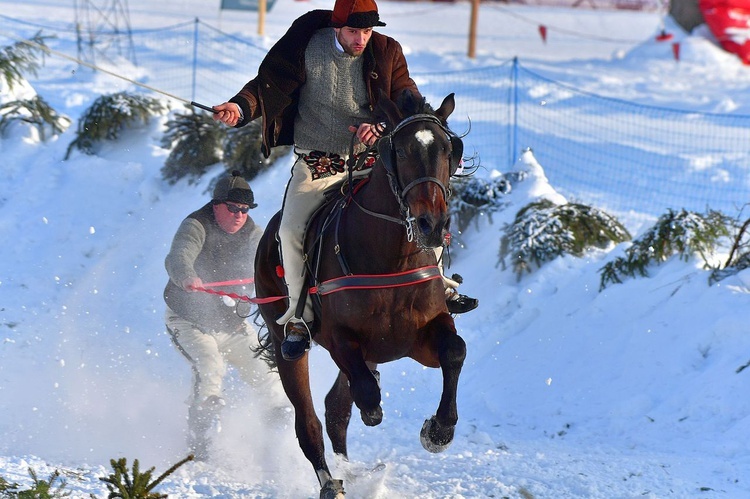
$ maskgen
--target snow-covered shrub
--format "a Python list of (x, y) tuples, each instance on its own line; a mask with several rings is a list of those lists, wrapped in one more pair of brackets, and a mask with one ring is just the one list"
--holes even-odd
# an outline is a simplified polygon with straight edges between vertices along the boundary
[(569, 254), (579, 257), (583, 255), (585, 250), (593, 247), (603, 249), (612, 243), (618, 243), (631, 239), (630, 234), (618, 220), (604, 212), (589, 206), (573, 203), (558, 205), (546, 199), (529, 204), (518, 212), (513, 223), (505, 228), (500, 247), (500, 260), (503, 264), (506, 256), (510, 255), (513, 269), (520, 279), (524, 271), (530, 272), (544, 263), (564, 254)]
[(733, 238), (731, 249), (724, 267), (713, 269), (709, 278), (709, 284), (712, 284), (732, 275), (734, 275), (743, 270), (750, 267), (750, 218), (740, 226)]
[(41, 140), (46, 140), (49, 130), (54, 135), (64, 132), (70, 124), (70, 119), (60, 115), (52, 108), (48, 104), (41, 96), (36, 96), (30, 99), (16, 100), (0, 105), (0, 135), (5, 135), (11, 124), (15, 122), (27, 123), (33, 126), (38, 130)]
[(261, 153), (261, 122), (256, 120), (241, 128), (228, 128), (213, 120), (211, 116), (203, 113), (191, 113), (183, 114), (177, 113), (175, 118), (167, 122), (167, 130), (161, 141), (162, 148), (172, 149), (162, 169), (162, 177), (172, 184), (185, 177), (189, 177), (190, 181), (200, 178), (207, 170), (210, 165), (223, 161), (227, 172), (238, 170), (243, 178), (250, 180), (269, 167), (280, 157), (288, 153), (289, 147), (277, 147), (272, 150), (270, 157), (266, 159)]
[(472, 177), (456, 177), (451, 180), (452, 197), (449, 202), (449, 207), (455, 227), (459, 232), (463, 232), (474, 219), (480, 214), (490, 215), (494, 212), (501, 210), (506, 203), (505, 196), (512, 191), (512, 182), (523, 179), (523, 173), (515, 174), (503, 175), (491, 180)]
[(77, 149), (86, 154), (95, 154), (95, 146), (104, 140), (113, 141), (118, 139), (123, 131), (137, 127), (139, 122), (143, 125), (147, 124), (153, 116), (159, 115), (166, 110), (165, 106), (157, 99), (142, 95), (123, 92), (98, 97), (79, 121), (75, 138), (69, 145), (64, 159), (68, 159), (73, 149)]
[(211, 116), (204, 113), (177, 113), (173, 119), (169, 120), (166, 124), (167, 129), (161, 141), (161, 146), (166, 149), (172, 149), (161, 170), (162, 177), (172, 185), (184, 177), (188, 177), (190, 181), (199, 179), (207, 170), (209, 166), (221, 161), (221, 146), (226, 134), (225, 128), (219, 123), (213, 120)]
[(250, 180), (266, 169), (270, 168), (279, 157), (286, 156), (291, 148), (287, 146), (276, 147), (272, 149), (269, 158), (264, 157), (261, 150), (262, 141), (261, 126), (260, 120), (256, 120), (240, 128), (232, 128), (228, 130), (225, 139), (223, 160), (227, 171), (238, 170), (242, 173), (243, 178)]
[(46, 140), (49, 130), (52, 135), (63, 132), (70, 125), (70, 120), (66, 117), (60, 116), (40, 97), (36, 93), (26, 79), (24, 74), (36, 75), (43, 61), (43, 57), (47, 48), (45, 42), (48, 37), (42, 36), (40, 32), (27, 41), (20, 41), (0, 49), (0, 135), (6, 135), (12, 123), (29, 123), (37, 129), (42, 140)]
[(653, 227), (635, 241), (631, 247), (627, 249), (625, 257), (619, 257), (608, 263), (600, 270), (601, 274), (600, 289), (604, 289), (609, 283), (621, 283), (624, 277), (648, 276), (647, 267), (653, 263), (661, 263), (675, 255), (686, 262), (694, 253), (700, 256), (708, 269), (708, 258), (718, 245), (721, 238), (730, 237), (734, 223), (732, 219), (718, 211), (709, 210), (706, 215), (684, 210), (677, 212), (670, 210), (659, 218)]

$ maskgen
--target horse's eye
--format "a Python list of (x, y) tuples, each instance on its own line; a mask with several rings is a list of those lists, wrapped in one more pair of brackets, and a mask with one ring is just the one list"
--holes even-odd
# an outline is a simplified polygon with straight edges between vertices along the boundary
[(405, 151), (403, 148), (399, 148), (396, 150), (396, 154), (399, 159), (405, 159), (407, 156)]

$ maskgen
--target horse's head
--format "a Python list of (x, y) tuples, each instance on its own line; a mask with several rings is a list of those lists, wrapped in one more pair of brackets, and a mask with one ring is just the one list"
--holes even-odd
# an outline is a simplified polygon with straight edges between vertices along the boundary
[(449, 219), (448, 204), (450, 176), (456, 172), (462, 157), (463, 147), (462, 140), (447, 127), (447, 119), (455, 107), (454, 94), (449, 94), (436, 111), (423, 101), (418, 102), (406, 91), (398, 105), (381, 94), (376, 114), (385, 124), (385, 134), (378, 142), (379, 156), (407, 223), (407, 234), (414, 237), (419, 245), (426, 248), (433, 248), (441, 245), (448, 228)]

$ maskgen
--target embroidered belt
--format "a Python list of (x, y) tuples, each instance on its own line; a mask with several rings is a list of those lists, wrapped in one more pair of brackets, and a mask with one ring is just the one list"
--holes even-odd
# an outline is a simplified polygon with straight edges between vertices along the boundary
[[(301, 155), (311, 173), (312, 180), (316, 180), (333, 176), (346, 172), (347, 167), (345, 158), (338, 154), (314, 150)], [(360, 167), (355, 169), (355, 171), (363, 171), (372, 168), (377, 158), (377, 152), (373, 150), (355, 155), (353, 158), (355, 166), (359, 161), (362, 154), (367, 154)]]

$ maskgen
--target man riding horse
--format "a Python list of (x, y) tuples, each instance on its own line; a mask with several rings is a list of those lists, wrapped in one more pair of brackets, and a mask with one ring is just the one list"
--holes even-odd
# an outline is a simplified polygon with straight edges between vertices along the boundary
[[(288, 309), (276, 321), (284, 327), (285, 338), (281, 350), (285, 360), (298, 360), (310, 347), (310, 332), (307, 324), (314, 319), (310, 297), (301, 297), (305, 283), (303, 240), (305, 228), (311, 215), (324, 201), (324, 192), (347, 178), (346, 167), (350, 155), (375, 154), (367, 150), (380, 138), (372, 114), (381, 92), (394, 101), (406, 90), (421, 99), (416, 83), (411, 79), (400, 44), (394, 39), (373, 31), (373, 27), (383, 26), (374, 0), (337, 0), (333, 10), (314, 10), (298, 18), (283, 37), (271, 48), (259, 67), (258, 75), (246, 84), (241, 91), (227, 102), (214, 107), (214, 118), (230, 126), (240, 127), (259, 117), (263, 120), (263, 153), (268, 156), (272, 147), (279, 145), (293, 145), (296, 157), (284, 198), (279, 232), (284, 277), (288, 292)], [(457, 293), (457, 281), (443, 277), (449, 313), (455, 314), (467, 312), (477, 307), (479, 300)], [(441, 263), (443, 247), (435, 249), (437, 262)], [(368, 167), (373, 162), (364, 160), (356, 163)], [(367, 175), (367, 169), (363, 168), (355, 175)], [(352, 134), (356, 134), (358, 142), (352, 146)]]

